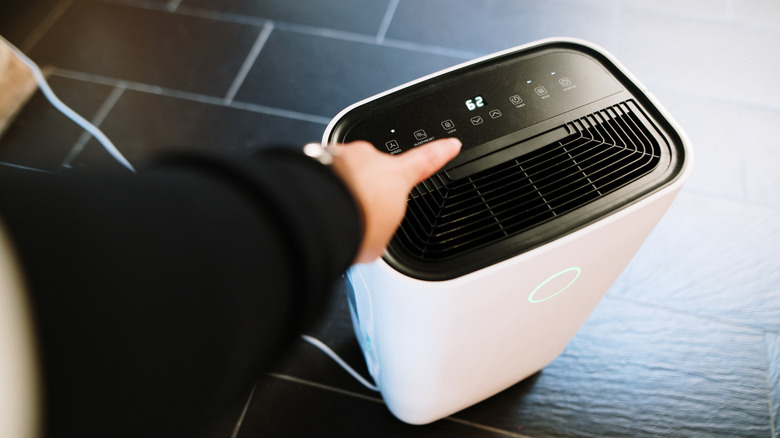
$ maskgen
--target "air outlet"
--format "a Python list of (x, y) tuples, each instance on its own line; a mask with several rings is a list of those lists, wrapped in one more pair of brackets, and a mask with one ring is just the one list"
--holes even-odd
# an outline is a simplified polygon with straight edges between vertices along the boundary
[(448, 259), (500, 241), (561, 217), (623, 188), (650, 172), (659, 164), (661, 153), (658, 137), (653, 128), (631, 101), (615, 105), (565, 124), (568, 135), (563, 139), (501, 164), (458, 180), (446, 180), (439, 175), (436, 184), (428, 184), (431, 190), (416, 190), (410, 195), (407, 214), (391, 245), (391, 250), (422, 261), (438, 261)]

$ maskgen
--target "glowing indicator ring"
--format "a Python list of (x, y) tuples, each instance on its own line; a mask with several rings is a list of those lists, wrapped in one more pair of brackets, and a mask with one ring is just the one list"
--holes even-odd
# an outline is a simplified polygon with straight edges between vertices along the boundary
[[(580, 267), (572, 267), (562, 270), (555, 274), (551, 276), (541, 283), (532, 291), (527, 300), (531, 303), (540, 303), (548, 300), (562, 293), (576, 281), (580, 276), (582, 271)], [(541, 289), (548, 283), (561, 275), (572, 271), (576, 272), (576, 274), (572, 280), (562, 288), (553, 294), (541, 299), (535, 299), (535, 294)]]

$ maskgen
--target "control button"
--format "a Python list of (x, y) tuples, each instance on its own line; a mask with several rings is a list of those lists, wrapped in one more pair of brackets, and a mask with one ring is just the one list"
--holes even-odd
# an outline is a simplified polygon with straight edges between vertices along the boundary
[(479, 116), (474, 116), (476, 117), (472, 117), (470, 120), (473, 125), (478, 125), (483, 123), (483, 119)]
[(545, 87), (541, 86), (539, 86), (534, 89), (537, 95), (542, 96), (544, 96), (548, 94), (548, 92)]
[(455, 126), (451, 119), (450, 121), (448, 118), (448, 120), (442, 121), (441, 124), (442, 128), (446, 130), (449, 130), (454, 128)]
[(422, 140), (428, 137), (425, 131), (423, 130), (419, 130), (414, 132), (414, 137), (418, 140)]
[(396, 140), (392, 140), (387, 142), (386, 141), (385, 145), (388, 151), (393, 151), (399, 149), (400, 146), (399, 145)]
[(523, 100), (522, 99), (519, 95), (514, 95), (508, 98), (513, 105), (517, 105), (522, 104)]
[(558, 80), (559, 84), (563, 87), (569, 87), (573, 85), (572, 81), (568, 78), (567, 77), (563, 77)]
[(498, 109), (494, 109), (489, 112), (489, 116), (494, 119), (498, 118), (502, 116), (502, 114)]

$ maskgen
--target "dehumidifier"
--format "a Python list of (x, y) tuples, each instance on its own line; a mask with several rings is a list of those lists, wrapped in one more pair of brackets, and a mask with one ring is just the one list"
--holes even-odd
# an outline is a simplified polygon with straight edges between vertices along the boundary
[(691, 170), (692, 156), (686, 136), (655, 99), (615, 58), (593, 44), (569, 39), (549, 39), (501, 52), (433, 74), (348, 107), (329, 124), (323, 143), (367, 140), (383, 151), (394, 155), (442, 137), (458, 137), (464, 145), (459, 155), (436, 175), (415, 187), (409, 197), (406, 216), (381, 261), (352, 267), (348, 273), (348, 298), (355, 330), (369, 369), (389, 409), (402, 421), (419, 425), (434, 421), (485, 399), (542, 369), (558, 356), (631, 259), (675, 197)]

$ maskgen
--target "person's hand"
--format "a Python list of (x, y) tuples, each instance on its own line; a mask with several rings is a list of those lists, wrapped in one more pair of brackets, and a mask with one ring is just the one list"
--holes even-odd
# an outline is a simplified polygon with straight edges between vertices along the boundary
[(398, 155), (391, 155), (380, 152), (368, 142), (357, 142), (332, 146), (335, 150), (335, 158), (332, 165), (337, 174), (345, 181), (363, 215), (364, 235), (355, 263), (363, 263), (370, 262), (381, 256), (404, 217), (409, 192), (414, 186), (433, 175), (445, 164), (457, 155), (461, 147), (461, 142), (454, 138), (434, 141)]

